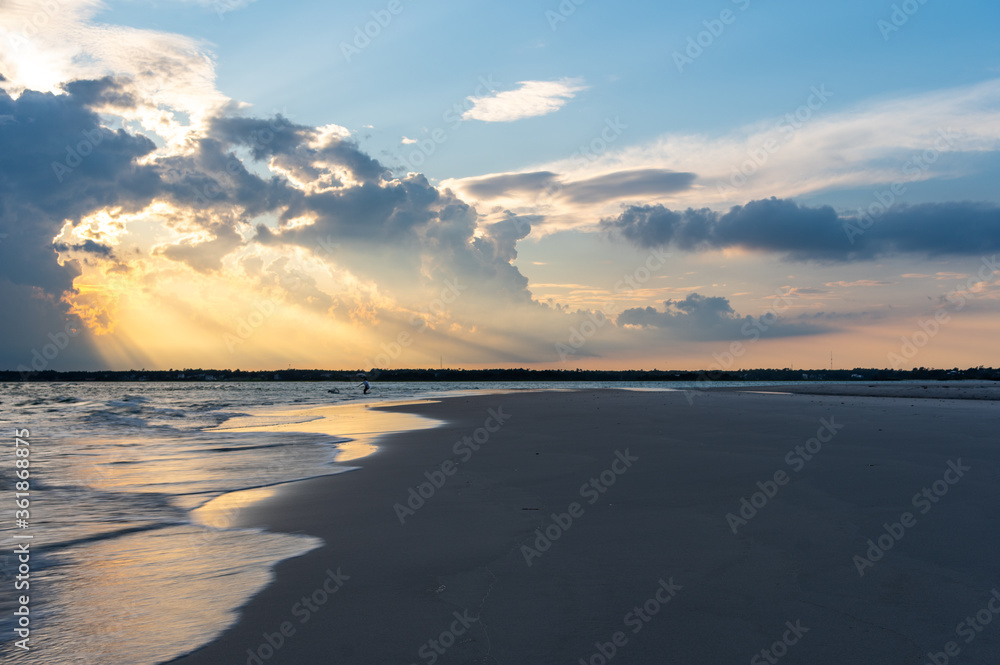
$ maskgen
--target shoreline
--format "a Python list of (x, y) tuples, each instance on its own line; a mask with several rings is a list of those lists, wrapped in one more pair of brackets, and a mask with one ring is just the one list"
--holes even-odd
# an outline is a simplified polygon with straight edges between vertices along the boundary
[(755, 387), (753, 391), (743, 388), (730, 386), (706, 389), (731, 392), (784, 392), (790, 394), (811, 395), (872, 397), (910, 399), (943, 399), (1000, 401), (1000, 383), (971, 381), (927, 381), (880, 383), (857, 381), (840, 383), (830, 382), (808, 382)]
[[(383, 436), (377, 454), (356, 460), (361, 472), (298, 481), (241, 514), (239, 525), (320, 537), (327, 545), (276, 567), (274, 581), (244, 606), (240, 619), (215, 641), (172, 663), (428, 662), (431, 653), (447, 662), (577, 662), (622, 632), (624, 660), (651, 662), (670, 654), (707, 663), (746, 659), (781, 636), (785, 620), (811, 627), (786, 662), (825, 662), (851, 653), (852, 662), (910, 663), (954, 639), (954, 624), (988, 598), (994, 577), (998, 453), (993, 444), (999, 411), (991, 401), (953, 400), (888, 400), (864, 396), (775, 395), (719, 390), (663, 392), (596, 390), (454, 397), (424, 404), (377, 407), (444, 420), (437, 428)], [(860, 576), (852, 559), (908, 508), (912, 493), (937, 480), (956, 456), (974, 469), (870, 569)], [(734, 534), (726, 517), (779, 471), (790, 479)], [(823, 417), (842, 425), (826, 448), (797, 471), (783, 460), (787, 452), (816, 436)], [(628, 613), (649, 599), (664, 612), (629, 628)], [(424, 484), (423, 503), (409, 493)], [(438, 655), (431, 643), (452, 645)], [(985, 636), (968, 651), (989, 646)]]

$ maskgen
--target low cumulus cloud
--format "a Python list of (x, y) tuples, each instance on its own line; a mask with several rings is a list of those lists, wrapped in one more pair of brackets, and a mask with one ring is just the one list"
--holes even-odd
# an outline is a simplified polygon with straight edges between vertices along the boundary
[[(308, 127), (282, 117), (258, 118), (226, 115), (210, 117), (186, 140), (183, 150), (160, 148), (144, 135), (102, 125), (102, 114), (135, 108), (140, 92), (130, 79), (103, 79), (67, 82), (57, 94), (27, 90), (15, 98), (0, 88), (0, 263), (0, 301), (32, 314), (28, 323), (4, 325), (0, 365), (13, 367), (29, 361), (32, 344), (43, 343), (50, 330), (85, 329), (71, 304), (85, 301), (73, 284), (86, 268), (128, 273), (130, 260), (183, 264), (199, 275), (226, 278), (241, 256), (270, 251), (267, 267), (257, 266), (258, 273), (279, 271), (297, 287), (284, 300), (318, 312), (374, 318), (381, 305), (407, 310), (407, 303), (380, 295), (380, 290), (421, 303), (420, 289), (440, 291), (446, 282), (468, 295), (454, 313), (459, 319), (496, 318), (497, 303), (520, 304), (541, 315), (549, 308), (533, 301), (525, 278), (514, 265), (517, 244), (541, 218), (508, 213), (482, 218), (473, 206), (415, 173), (397, 180), (383, 164), (361, 150), (345, 129), (336, 126)], [(116, 237), (141, 214), (156, 221), (163, 233), (140, 254), (119, 252)], [(324, 268), (344, 283), (364, 282), (367, 295), (344, 299), (324, 291)], [(314, 275), (303, 273), (300, 259), (273, 261), (275, 253), (289, 257), (309, 256)], [(109, 234), (96, 228), (106, 223), (119, 230)], [(97, 357), (80, 360), (91, 367), (102, 363)]]
[(838, 214), (831, 206), (813, 207), (802, 206), (790, 200), (773, 198), (755, 201), (721, 212), (705, 209), (672, 210), (660, 205), (629, 206), (617, 216), (603, 219), (600, 227), (611, 236), (622, 238), (640, 247), (674, 247), (688, 252), (733, 248), (776, 254), (791, 260), (845, 261), (868, 260), (899, 254), (914, 254), (926, 256), (976, 256), (1000, 250), (1000, 207), (992, 203), (958, 202), (893, 206), (878, 217)]
[(672, 338), (691, 341), (722, 341), (742, 339), (776, 338), (792, 336), (821, 334), (832, 330), (829, 326), (805, 323), (793, 323), (781, 318), (780, 313), (785, 307), (777, 306), (767, 311), (759, 317), (741, 316), (735, 312), (727, 298), (705, 296), (692, 292), (684, 300), (666, 300), (662, 311), (652, 307), (626, 309), (618, 316), (617, 323), (621, 326), (635, 326), (662, 330)]
[[(76, 222), (93, 212), (111, 207), (124, 211), (137, 211), (149, 204), (159, 185), (155, 170), (136, 161), (156, 149), (148, 138), (106, 128), (90, 105), (105, 105), (111, 98), (123, 103), (126, 98), (109, 79), (69, 85), (66, 95), (26, 91), (15, 99), (0, 89), (0, 191), (0, 299), (7, 313), (18, 312), (17, 316), (5, 316), (0, 335), (4, 342), (0, 356), (0, 366), (14, 367), (31, 363), (31, 351), (48, 343), (48, 336), (83, 327), (62, 296), (74, 291), (73, 280), (82, 273), (77, 260), (60, 260), (54, 241), (67, 219)], [(61, 354), (63, 365), (90, 361), (90, 344), (81, 335)], [(85, 254), (109, 257), (113, 248), (91, 240), (64, 247)]]

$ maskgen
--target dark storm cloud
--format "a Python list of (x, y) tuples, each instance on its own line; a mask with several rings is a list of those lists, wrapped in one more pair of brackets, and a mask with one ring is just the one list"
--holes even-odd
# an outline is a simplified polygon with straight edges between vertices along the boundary
[(987, 203), (961, 202), (893, 206), (876, 217), (868, 214), (840, 215), (830, 206), (810, 208), (788, 200), (772, 198), (734, 207), (724, 214), (707, 209), (674, 211), (660, 205), (627, 207), (619, 216), (602, 220), (601, 227), (611, 235), (621, 237), (641, 247), (673, 246), (686, 252), (733, 247), (780, 254), (791, 260), (851, 261), (903, 253), (920, 254), (931, 257), (945, 255), (979, 255), (1000, 250), (1000, 207)]
[(355, 142), (346, 138), (329, 137), (319, 148), (308, 145), (309, 141), (316, 136), (316, 129), (296, 124), (280, 115), (270, 119), (235, 117), (218, 117), (210, 122), (208, 135), (229, 145), (249, 147), (254, 159), (261, 160), (271, 157), (297, 156), (306, 163), (311, 164), (318, 162), (338, 165), (345, 168), (361, 181), (376, 182), (389, 174), (389, 170), (376, 160), (360, 150)]
[[(210, 240), (195, 243), (188, 240), (158, 247), (156, 253), (205, 273), (219, 269), (225, 256), (244, 244), (238, 226), (263, 214), (274, 214), (279, 221), (276, 229), (258, 225), (257, 243), (302, 245), (324, 259), (343, 243), (346, 247), (335, 259), (373, 279), (388, 273), (414, 282), (429, 274), (434, 279), (459, 278), (465, 289), (530, 301), (526, 280), (512, 264), (516, 243), (530, 231), (532, 219), (512, 217), (481, 228), (477, 210), (449, 192), (437, 189), (418, 173), (396, 181), (382, 164), (360, 150), (350, 139), (296, 124), (280, 116), (269, 119), (220, 117), (210, 121), (204, 136), (192, 138), (187, 152), (139, 163), (157, 148), (147, 137), (102, 127), (98, 111), (139, 107), (129, 80), (106, 79), (65, 83), (61, 95), (26, 91), (15, 100), (0, 88), (0, 292), (0, 300), (31, 314), (17, 325), (5, 323), (2, 334), (4, 365), (15, 366), (29, 362), (33, 345), (68, 327), (83, 328), (62, 299), (80, 273), (80, 265), (72, 259), (59, 263), (58, 251), (114, 259), (113, 248), (93, 240), (55, 245), (53, 241), (68, 220), (72, 224), (97, 211), (115, 207), (122, 213), (137, 213), (156, 200), (170, 202), (180, 213), (167, 224), (197, 225), (210, 234)], [(260, 178), (236, 154), (246, 148), (254, 160), (266, 160), (312, 188), (304, 191), (282, 176)], [(75, 340), (76, 353), (92, 353), (85, 329)], [(315, 293), (310, 303), (321, 308), (331, 304)], [(372, 255), (384, 258), (382, 266), (363, 263)], [(310, 225), (289, 224), (303, 216), (313, 221)]]
[[(407, 271), (416, 276), (429, 255), (438, 277), (460, 276), (473, 286), (491, 285), (499, 296), (512, 295), (527, 297), (527, 281), (510, 262), (516, 257), (515, 244), (531, 230), (531, 219), (512, 217), (484, 227), (477, 236), (478, 214), (474, 208), (451, 193), (437, 189), (421, 174), (411, 174), (401, 180), (363, 183), (354, 187), (298, 196), (281, 215), (284, 222), (307, 214), (316, 220), (311, 225), (288, 228), (282, 226), (275, 230), (263, 225), (257, 227), (257, 241), (264, 245), (293, 244), (315, 250), (322, 256), (324, 247), (343, 243), (378, 253), (394, 271)], [(386, 277), (388, 271), (383, 267), (372, 268), (364, 256), (342, 251), (337, 260), (362, 274), (370, 274), (373, 269)]]
[[(67, 329), (79, 330), (82, 326), (60, 297), (70, 289), (81, 268), (72, 260), (60, 265), (53, 242), (66, 220), (76, 221), (90, 213), (113, 205), (128, 213), (144, 208), (158, 189), (158, 178), (153, 168), (136, 165), (136, 159), (150, 153), (156, 146), (147, 138), (101, 127), (98, 115), (88, 106), (129, 103), (126, 95), (108, 80), (67, 84), (72, 93), (55, 94), (26, 91), (15, 100), (0, 89), (0, 236), (0, 300), (5, 304), (5, 323), (0, 332), (0, 365), (13, 368), (21, 366), (50, 368), (50, 361), (61, 367), (87, 365), (93, 351), (85, 332), (75, 335), (66, 347), (46, 346), (65, 339)], [(93, 254), (105, 254), (103, 245), (84, 243), (76, 249)], [(52, 358), (35, 356), (43, 349), (59, 351)]]
[(298, 195), (284, 179), (276, 177), (264, 179), (248, 171), (242, 161), (231, 152), (226, 152), (223, 142), (213, 139), (202, 138), (194, 142), (195, 150), (190, 154), (160, 159), (156, 164), (161, 178), (160, 187), (160, 196), (181, 208), (231, 210), (237, 205), (244, 216), (251, 217), (283, 207)]
[(412, 246), (417, 242), (417, 232), (425, 228), (438, 217), (435, 207), (446, 202), (438, 190), (429, 184), (423, 176), (412, 176), (403, 180), (385, 184), (363, 183), (355, 187), (295, 196), (281, 216), (283, 222), (306, 215), (315, 216), (316, 222), (310, 226), (291, 229), (280, 229), (270, 236), (265, 230), (259, 234), (261, 242), (266, 243), (279, 235), (282, 241), (308, 246), (333, 235), (339, 241), (351, 241), (365, 243), (389, 243), (393, 245)]
[(219, 117), (212, 119), (209, 123), (208, 135), (229, 146), (248, 146), (254, 159), (261, 160), (273, 155), (293, 153), (304, 140), (308, 139), (313, 130), (309, 127), (293, 123), (279, 114), (270, 119), (239, 117)]
[(108, 106), (125, 109), (135, 108), (137, 103), (135, 98), (128, 89), (126, 83), (109, 76), (98, 80), (75, 80), (64, 85), (63, 90), (80, 104), (87, 107), (97, 107)]
[(758, 317), (740, 316), (735, 312), (727, 299), (723, 297), (707, 297), (693, 292), (683, 300), (666, 300), (662, 312), (652, 307), (627, 309), (617, 317), (617, 325), (631, 325), (664, 330), (679, 339), (702, 341), (717, 341), (768, 337), (772, 338), (825, 333), (831, 329), (827, 326), (805, 323), (789, 323), (779, 316), (786, 306), (778, 304)]
[(113, 250), (110, 246), (95, 242), (89, 239), (82, 243), (73, 245), (62, 243), (55, 244), (54, 247), (58, 252), (75, 251), (93, 254), (107, 258), (113, 257)]
[[(290, 244), (306, 247), (322, 258), (328, 258), (332, 247), (343, 245), (368, 252), (338, 251), (336, 261), (361, 274), (387, 276), (386, 266), (373, 267), (367, 261), (375, 251), (394, 272), (407, 272), (415, 277), (428, 267), (440, 278), (460, 276), (473, 286), (488, 284), (502, 294), (528, 298), (527, 281), (511, 263), (516, 256), (515, 243), (528, 234), (535, 218), (510, 218), (480, 229), (477, 211), (449, 191), (436, 188), (421, 174), (411, 174), (401, 179), (391, 179), (391, 172), (377, 160), (362, 152), (353, 141), (334, 135), (321, 136), (317, 130), (277, 117), (267, 120), (247, 118), (217, 118), (210, 123), (209, 135), (198, 152), (199, 163), (172, 182), (198, 190), (205, 173), (228, 168), (239, 186), (230, 187), (225, 194), (236, 196), (240, 204), (254, 210), (280, 210), (277, 229), (259, 223), (255, 240), (264, 245)], [(256, 159), (273, 159), (275, 165), (303, 181), (323, 184), (321, 191), (301, 191), (278, 179), (266, 184), (231, 162), (233, 156), (224, 154), (226, 146), (248, 146)], [(303, 217), (313, 221), (309, 225), (289, 224)]]

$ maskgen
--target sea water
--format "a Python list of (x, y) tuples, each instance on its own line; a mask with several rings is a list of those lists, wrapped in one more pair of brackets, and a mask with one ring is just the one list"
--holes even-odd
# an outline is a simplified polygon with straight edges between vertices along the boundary
[[(225, 518), (245, 502), (265, 497), (283, 483), (353, 470), (334, 459), (350, 440), (342, 436), (294, 431), (290, 425), (309, 419), (301, 411), (321, 405), (394, 401), (491, 390), (612, 388), (681, 389), (703, 384), (649, 383), (375, 383), (368, 397), (352, 385), (312, 383), (212, 383), (0, 383), (0, 423), (6, 459), (0, 460), (0, 479), (5, 490), (0, 555), (0, 661), (13, 663), (150, 665), (171, 660), (211, 641), (238, 618), (238, 609), (272, 580), (273, 565), (323, 545), (318, 538), (231, 527)], [(26, 529), (19, 529), (13, 518), (15, 430), (28, 430), (30, 446), (30, 515)], [(30, 597), (30, 652), (16, 647), (14, 602), (21, 593)], [(14, 591), (19, 563), (13, 544), (30, 542), (30, 588)], [(282, 432), (258, 430), (284, 424)]]

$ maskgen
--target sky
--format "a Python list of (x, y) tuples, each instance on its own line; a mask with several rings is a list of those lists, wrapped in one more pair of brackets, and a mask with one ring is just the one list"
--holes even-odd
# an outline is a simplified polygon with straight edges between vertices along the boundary
[(298, 0), (4, 0), (0, 5), (0, 342), (0, 368), (27, 371), (80, 369), (509, 367), (610, 369), (883, 368), (1000, 366), (1000, 189), (1000, 52), (995, 33), (1000, 6), (984, 0), (945, 4), (939, 0), (811, 2), (747, 0), (606, 3), (594, 0), (495, 3), (398, 0), (340, 3)]

